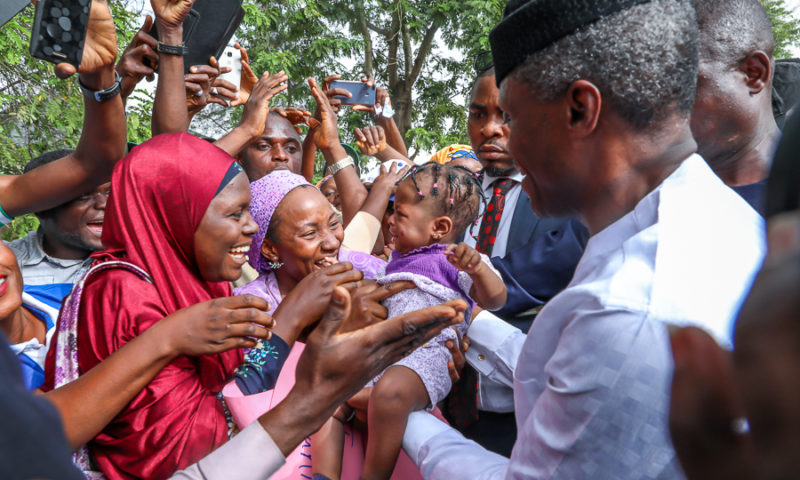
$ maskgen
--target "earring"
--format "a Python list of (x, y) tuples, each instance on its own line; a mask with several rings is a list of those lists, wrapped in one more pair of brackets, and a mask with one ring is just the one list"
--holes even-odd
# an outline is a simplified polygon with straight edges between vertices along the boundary
[(281, 268), (284, 264), (284, 263), (279, 261), (278, 257), (274, 257), (274, 258), (267, 262), (269, 266), (272, 271), (276, 271)]

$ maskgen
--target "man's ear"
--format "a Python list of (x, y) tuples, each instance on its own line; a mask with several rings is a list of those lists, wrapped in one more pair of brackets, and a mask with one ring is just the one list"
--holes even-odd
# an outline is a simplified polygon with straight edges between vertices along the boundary
[(750, 55), (740, 64), (739, 69), (745, 74), (747, 87), (751, 96), (761, 93), (770, 83), (773, 74), (772, 63), (768, 55), (761, 51), (756, 51)]
[(434, 223), (433, 230), (432, 234), (436, 240), (443, 238), (450, 234), (453, 228), (453, 224), (452, 219), (446, 216), (441, 216), (434, 219)]
[(265, 238), (261, 246), (260, 252), (263, 257), (268, 261), (280, 261), (278, 254), (277, 247), (272, 241), (267, 238)]
[(572, 136), (576, 138), (581, 138), (593, 133), (597, 126), (602, 105), (602, 97), (597, 87), (589, 81), (583, 80), (579, 80), (571, 84), (566, 94), (567, 118), (568, 123), (567, 127)]

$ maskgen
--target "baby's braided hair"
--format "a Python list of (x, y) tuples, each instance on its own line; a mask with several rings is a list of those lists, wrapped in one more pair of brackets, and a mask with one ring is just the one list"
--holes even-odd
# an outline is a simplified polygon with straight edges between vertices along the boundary
[[(407, 179), (412, 181), (420, 199), (432, 198), (437, 208), (436, 215), (447, 215), (453, 222), (453, 229), (460, 235), (475, 223), (480, 211), (481, 202), (486, 203), (480, 183), (475, 173), (461, 166), (455, 165), (442, 165), (436, 162), (428, 162), (421, 165), (414, 166), (398, 184)], [(430, 181), (426, 186), (427, 195), (420, 186), (421, 180)], [(440, 185), (446, 190), (447, 195), (442, 195), (443, 191)]]

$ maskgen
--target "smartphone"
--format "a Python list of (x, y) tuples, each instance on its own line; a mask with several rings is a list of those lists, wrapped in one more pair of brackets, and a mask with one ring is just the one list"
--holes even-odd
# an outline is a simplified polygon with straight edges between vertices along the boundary
[(85, 40), (88, 28), (91, 5), (91, 0), (38, 0), (36, 9), (31, 37), (30, 51), (33, 57), (57, 64), (67, 62), (78, 68), (81, 62)]
[(343, 89), (351, 93), (352, 97), (348, 98), (343, 96), (337, 96), (335, 97), (341, 99), (343, 105), (362, 105), (371, 106), (375, 105), (376, 97), (376, 88), (374, 84), (370, 87), (365, 82), (357, 81), (337, 81), (331, 81), (330, 89)]
[(242, 69), (241, 60), (241, 54), (240, 50), (230, 46), (227, 46), (218, 60), (220, 67), (230, 67), (231, 71), (223, 74), (218, 77), (220, 79), (225, 80), (240, 88), (241, 73)]

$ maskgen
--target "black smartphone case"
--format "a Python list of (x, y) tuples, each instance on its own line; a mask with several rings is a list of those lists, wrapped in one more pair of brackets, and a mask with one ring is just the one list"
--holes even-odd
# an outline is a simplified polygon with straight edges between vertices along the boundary
[(30, 52), (34, 57), (54, 63), (69, 63), (78, 68), (81, 62), (85, 39), (88, 28), (91, 5), (91, 0), (39, 0), (37, 4), (31, 38)]
[[(183, 41), (189, 52), (184, 56), (184, 65), (185, 73), (189, 73), (189, 67), (197, 65), (207, 65), (211, 56), (219, 58), (244, 18), (244, 11), (241, 6), (243, 0), (197, 0), (184, 23)], [(155, 26), (149, 34), (158, 39), (158, 33)]]

